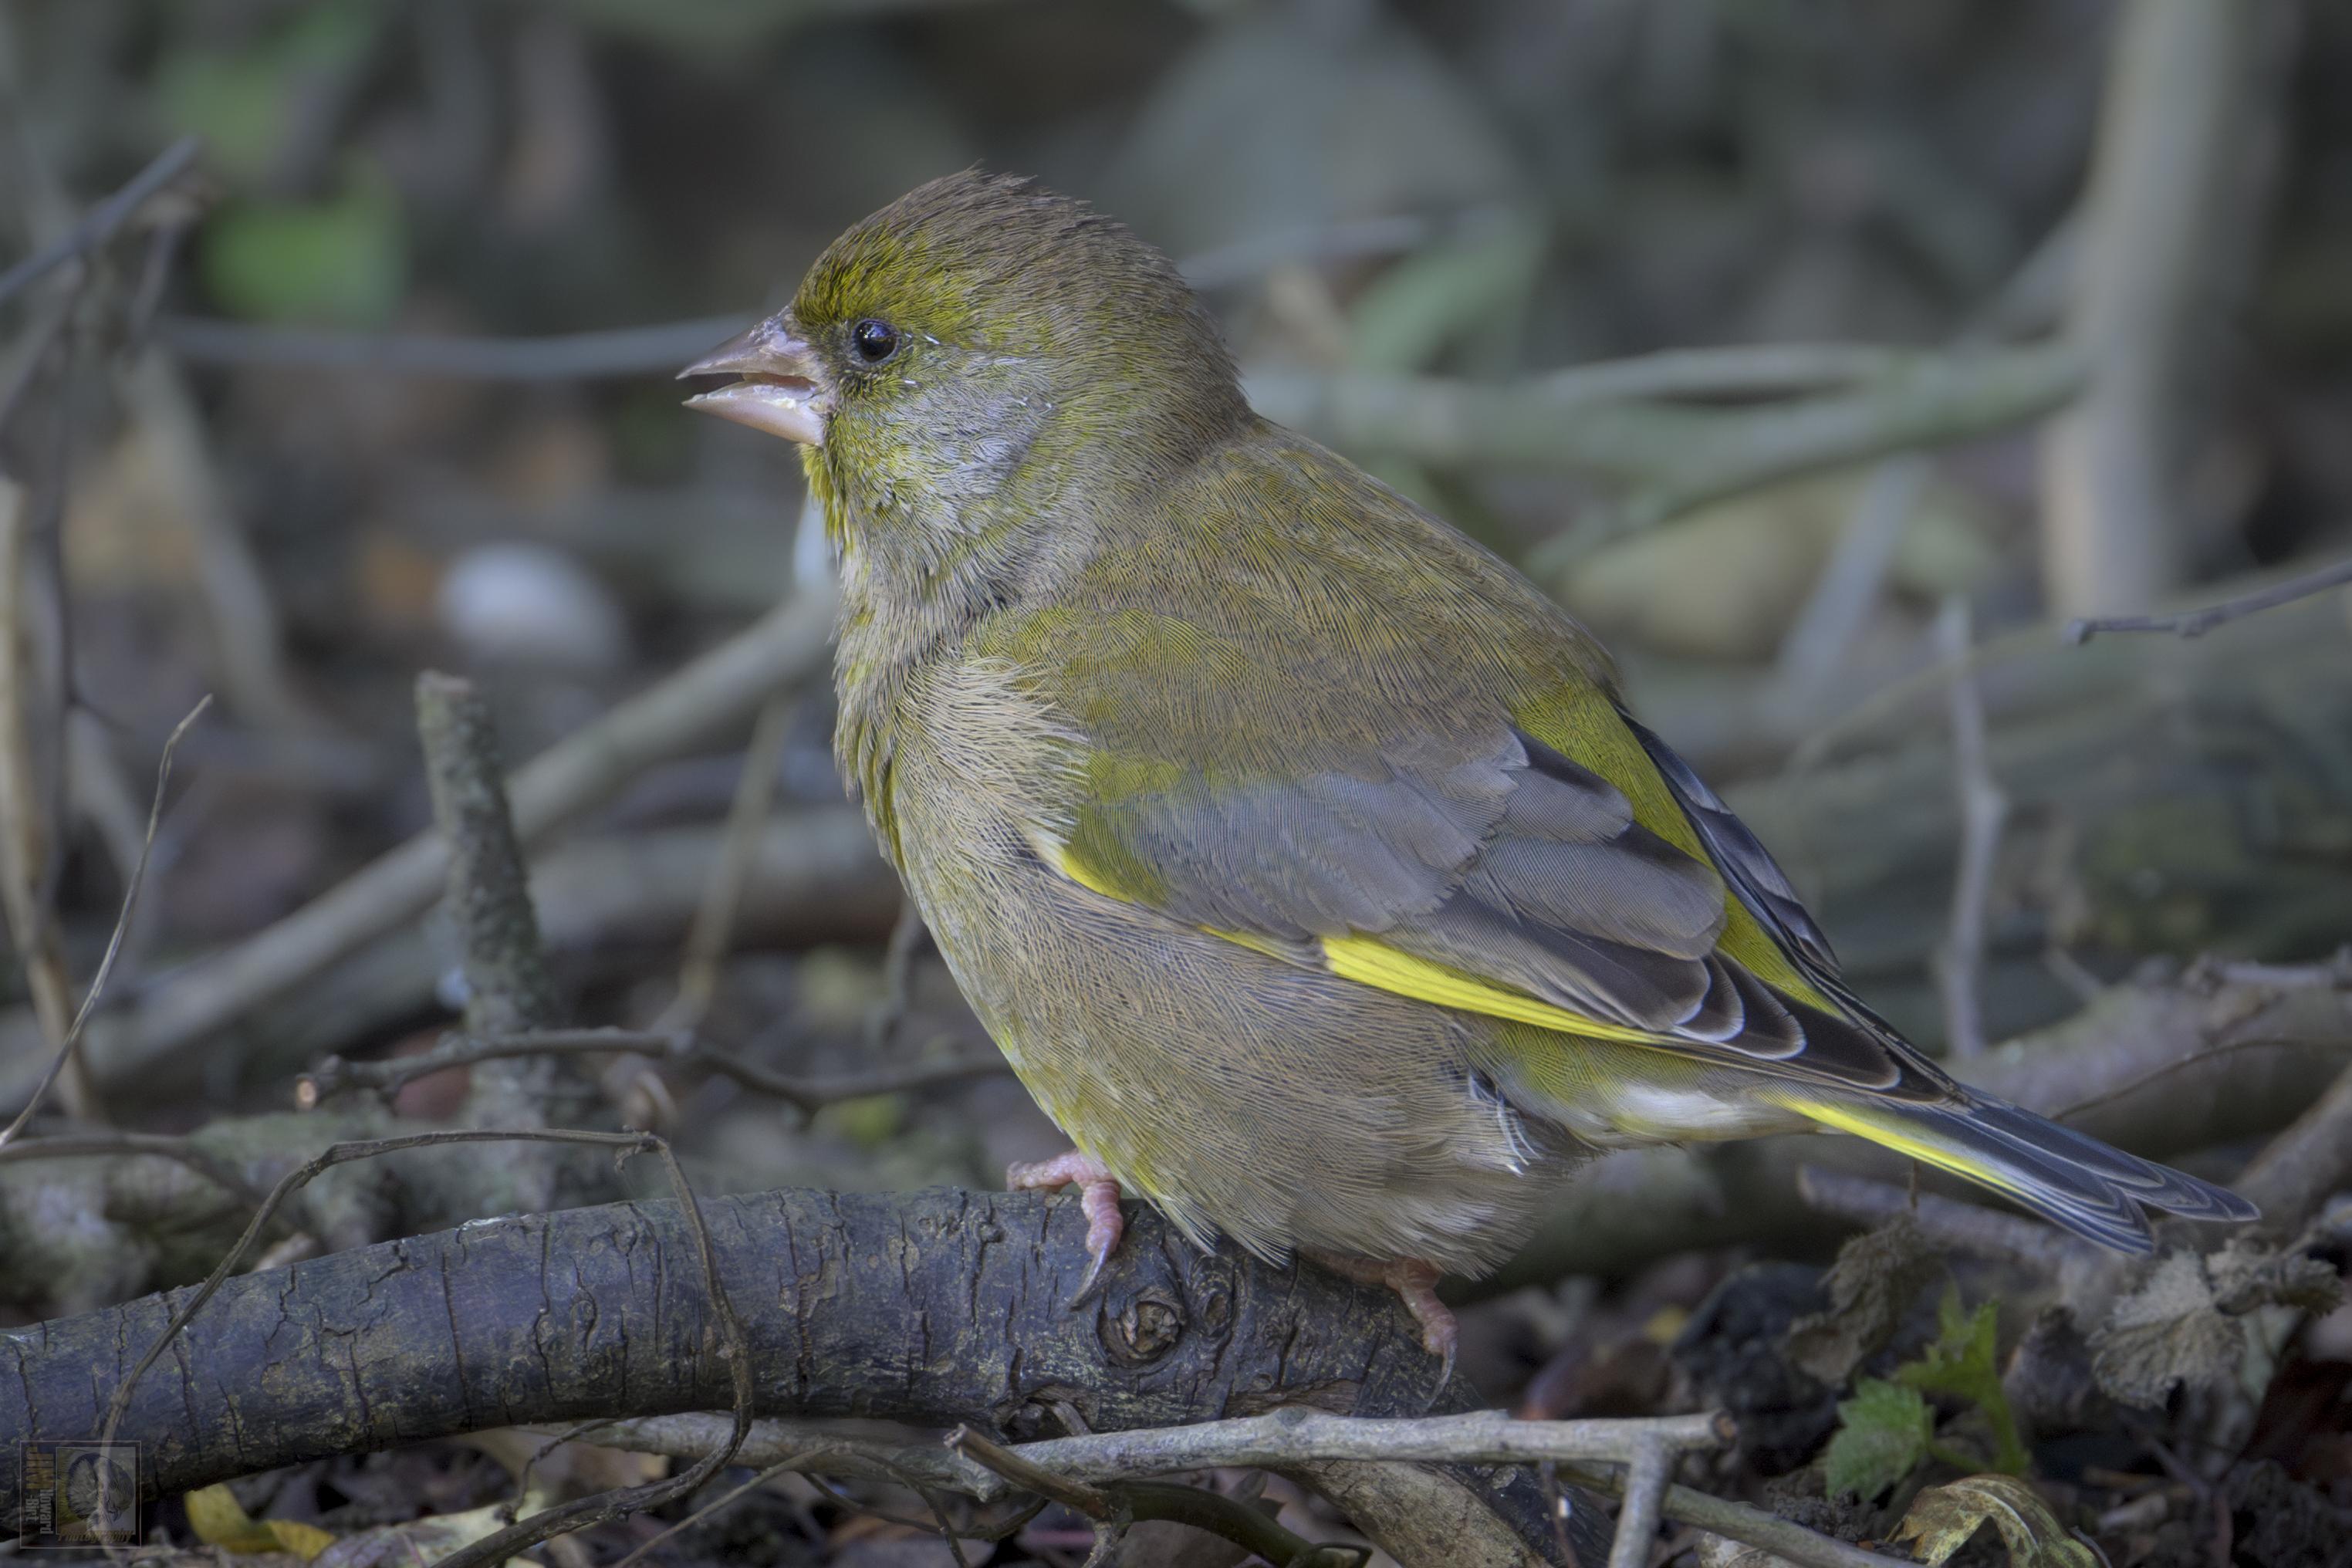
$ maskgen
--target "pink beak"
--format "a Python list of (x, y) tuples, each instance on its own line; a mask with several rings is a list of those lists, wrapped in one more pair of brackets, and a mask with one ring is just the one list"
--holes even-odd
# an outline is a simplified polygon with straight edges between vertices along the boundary
[(782, 313), (761, 321), (682, 370), (680, 378), (730, 374), (738, 380), (688, 399), (686, 405), (804, 445), (822, 447), (834, 395), (822, 364), (810, 344), (797, 334), (787, 314)]

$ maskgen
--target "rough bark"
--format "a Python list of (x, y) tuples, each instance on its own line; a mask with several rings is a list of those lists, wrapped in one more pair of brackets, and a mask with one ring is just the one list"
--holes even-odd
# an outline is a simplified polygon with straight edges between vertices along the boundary
[[(1139, 1207), (1099, 1296), (1075, 1310), (1069, 1303), (1086, 1263), (1077, 1204), (1035, 1195), (936, 1191), (890, 1196), (782, 1191), (704, 1203), (727, 1291), (751, 1339), (761, 1414), (972, 1424), (1020, 1439), (1059, 1430), (1052, 1405), (1066, 1402), (1097, 1431), (1160, 1425), (1302, 1405), (1360, 1415), (1401, 1415), (1465, 1407), (1466, 1388), (1440, 1389), (1412, 1326), (1389, 1295), (1312, 1269), (1274, 1269), (1228, 1251), (1202, 1255)], [(151, 1497), (322, 1456), (381, 1448), (489, 1427), (723, 1407), (730, 1397), (688, 1232), (674, 1205), (645, 1202), (482, 1222), (230, 1279), (138, 1386), (118, 1435), (142, 1444), (141, 1485)], [(0, 1334), (0, 1453), (24, 1437), (85, 1438), (100, 1432), (119, 1379), (157, 1337), (182, 1292)], [(1541, 1487), (1526, 1470), (1465, 1468), (1433, 1471), (1438, 1489), (1477, 1504), (1549, 1562), (1553, 1533)], [(1576, 1545), (1590, 1563), (1607, 1556), (1598, 1504), (1575, 1510)], [(16, 1518), (15, 1467), (0, 1467), (0, 1529)]]

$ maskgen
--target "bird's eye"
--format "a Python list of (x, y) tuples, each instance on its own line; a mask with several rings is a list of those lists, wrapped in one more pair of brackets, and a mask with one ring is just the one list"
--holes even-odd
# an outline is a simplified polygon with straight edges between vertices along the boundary
[(898, 331), (886, 321), (871, 318), (858, 321), (851, 330), (851, 344), (860, 360), (868, 364), (878, 364), (890, 357), (899, 345)]

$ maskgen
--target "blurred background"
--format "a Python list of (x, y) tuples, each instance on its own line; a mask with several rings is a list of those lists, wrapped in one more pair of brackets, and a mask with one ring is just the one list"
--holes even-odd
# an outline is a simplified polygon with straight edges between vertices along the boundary
[[(113, 932), (166, 738), (205, 692), (217, 700), (179, 745), (145, 879), (65, 1109), (169, 1134), (284, 1106), (299, 1072), (430, 1047), (457, 1005), (448, 933), (383, 879), (315, 901), (430, 824), (410, 688), (427, 667), (476, 677), (520, 765), (731, 647), (764, 660), (529, 822), (551, 962), (569, 1022), (681, 1029), (782, 1072), (836, 1075), (940, 1063), (947, 1082), (787, 1113), (723, 1073), (595, 1058), (582, 1094), (673, 1128), (714, 1185), (981, 1184), (1055, 1141), (1009, 1079), (958, 1074), (984, 1042), (898, 906), (832, 770), (820, 544), (803, 525), (794, 452), (682, 408), (669, 372), (777, 304), (835, 232), (919, 182), (979, 162), (1087, 196), (1178, 258), (1223, 318), (1263, 410), (1326, 439), (1520, 564), (1613, 646), (1637, 710), (1709, 774), (1788, 864), (1866, 995), (1924, 1042), (1968, 1048), (2053, 1022), (2152, 962), (2319, 960), (2352, 934), (2352, 604), (2340, 590), (2190, 639), (2108, 634), (2069, 647), (2068, 620), (2216, 601), (2352, 553), (2352, 13), (2341, 5), (2158, 0), (10, 0), (0, 15), (0, 559), (13, 611), (0, 805), (11, 931), (35, 978), (0, 980), (0, 1111), (20, 1106)], [(181, 1277), (152, 1246), (135, 1266), (58, 1253), (0, 1294), (26, 1316)], [(451, 1071), (399, 1089), (399, 1114), (452, 1115), (468, 1085)], [(1632, 1251), (1584, 1261), (1603, 1275), (1656, 1263)]]

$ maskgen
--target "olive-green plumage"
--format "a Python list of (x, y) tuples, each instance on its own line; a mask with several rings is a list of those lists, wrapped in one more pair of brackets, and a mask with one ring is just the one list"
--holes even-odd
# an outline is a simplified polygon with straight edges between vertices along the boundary
[(1113, 223), (1025, 181), (966, 174), (929, 184), (853, 228), (826, 252), (769, 332), (789, 351), (768, 383), (823, 415), (805, 460), (844, 563), (838, 754), (970, 1002), (1045, 1109), (1086, 1153), (1197, 1236), (1223, 1232), (1267, 1256), (1296, 1248), (1478, 1272), (1509, 1255), (1582, 1150), (1823, 1126), (1864, 1135), (1974, 1179), (2109, 1246), (2146, 1247), (2145, 1206), (2212, 1217), (2251, 1212), (2231, 1194), (1962, 1090), (1843, 991), (1831, 951), (1766, 853), (1676, 757), (1622, 711), (1604, 651), (1507, 565), (1339, 458), (1253, 415), (1209, 318), (1164, 258)]

